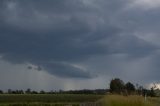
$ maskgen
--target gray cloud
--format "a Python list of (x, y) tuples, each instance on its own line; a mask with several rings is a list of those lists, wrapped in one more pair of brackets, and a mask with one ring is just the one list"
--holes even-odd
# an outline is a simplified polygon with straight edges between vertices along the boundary
[[(124, 72), (128, 76), (133, 75), (133, 69), (131, 72), (126, 64), (129, 63), (130, 68), (138, 66), (138, 71), (145, 72), (143, 68), (136, 64), (137, 65), (131, 63), (137, 60), (137, 63), (142, 64), (140, 60), (147, 58), (153, 58), (146, 61), (151, 64), (147, 69), (152, 70), (155, 63), (159, 62), (157, 59), (152, 57), (159, 49), (159, 45), (153, 43), (157, 37), (150, 41), (145, 34), (149, 32), (150, 33), (158, 34), (159, 30), (158, 29), (160, 25), (158, 21), (159, 17), (159, 9), (151, 8), (147, 9), (141, 8), (137, 8), (142, 2), (134, 3), (128, 0), (114, 0), (110, 1), (102, 0), (75, 0), (77, 1), (69, 0), (53, 0), (55, 1), (48, 0), (44, 1), (40, 0), (38, 2), (31, 0), (26, 1), (10, 0), (1, 0), (0, 3), (0, 53), (3, 59), (15, 64), (25, 64), (27, 63), (35, 65), (41, 68), (50, 74), (60, 77), (71, 78), (92, 78), (104, 74), (112, 76), (117, 75), (123, 76)], [(153, 74), (148, 70), (145, 75), (152, 79), (155, 74)], [(73, 64), (81, 64), (85, 69), (73, 66)], [(157, 64), (154, 70), (160, 68)], [(120, 69), (122, 70), (119, 72), (113, 71)], [(29, 66), (28, 69), (30, 70), (33, 68)], [(101, 57), (105, 57), (105, 59), (99, 58)], [(121, 66), (118, 65), (122, 62)], [(159, 55), (155, 56), (159, 58)], [(159, 73), (156, 70), (155, 73)], [(123, 73), (119, 74), (116, 73)]]
[(76, 78), (92, 78), (94, 75), (88, 72), (85, 72), (87, 71), (83, 69), (75, 66), (75, 65), (64, 63), (46, 63), (48, 64), (42, 63), (41, 65), (43, 69), (48, 71), (49, 73), (54, 75), (54, 74), (58, 76), (63, 77), (65, 78), (69, 76), (69, 77)]

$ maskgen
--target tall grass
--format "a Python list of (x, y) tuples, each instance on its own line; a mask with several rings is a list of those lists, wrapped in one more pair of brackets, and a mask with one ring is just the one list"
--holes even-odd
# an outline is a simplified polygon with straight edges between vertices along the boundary
[(144, 98), (140, 96), (128, 96), (114, 95), (109, 95), (105, 97), (102, 101), (103, 105), (106, 106), (154, 106), (154, 104), (149, 101), (144, 101)]

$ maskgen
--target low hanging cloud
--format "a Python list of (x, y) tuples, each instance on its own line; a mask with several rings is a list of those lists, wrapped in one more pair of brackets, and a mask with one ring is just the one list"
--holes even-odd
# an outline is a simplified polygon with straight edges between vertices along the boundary
[[(135, 2), (131, 2), (130, 0), (111, 0), (113, 1), (105, 0), (75, 0), (77, 1), (69, 0), (53, 0), (55, 1), (48, 0), (44, 1), (40, 0), (37, 2), (33, 0), (22, 1), (14, 0), (15, 1), (7, 0), (0, 0), (0, 54), (4, 60), (14, 64), (31, 64), (37, 66), (41, 70), (45, 71), (52, 75), (68, 78), (92, 78), (106, 74), (110, 76), (121, 75), (122, 78), (125, 72), (129, 76), (133, 75), (134, 70), (130, 71), (128, 66), (126, 66), (127, 62), (130, 68), (138, 66), (137, 71), (146, 72), (145, 75), (148, 76), (151, 74), (148, 81), (152, 79), (155, 74), (148, 70), (144, 71), (146, 68), (141, 67), (133, 61), (135, 61), (140, 64), (144, 64), (141, 62), (147, 58), (147, 64), (150, 63), (147, 69), (154, 69), (157, 74), (158, 65), (154, 67), (154, 64), (160, 62), (155, 58), (160, 56), (156, 54), (154, 58), (153, 55), (158, 53), (159, 49), (159, 45), (157, 43), (153, 43), (159, 36), (154, 36), (153, 40), (148, 40), (146, 33), (153, 33), (156, 35), (159, 33), (159, 29), (160, 24), (158, 21), (160, 16), (159, 13), (158, 5), (154, 8), (139, 8), (147, 3), (153, 7), (155, 4), (149, 0), (147, 1), (139, 0), (135, 0)], [(32, 70), (31, 65), (27, 69)], [(119, 72), (114, 70), (122, 70)], [(145, 76), (143, 80), (146, 80)], [(123, 73), (122, 75), (118, 73)]]
[(48, 73), (59, 76), (60, 77), (65, 77), (63, 78), (70, 76), (68, 77), (75, 78), (90, 78), (95, 77), (94, 75), (89, 72), (85, 72), (87, 71), (79, 67), (77, 67), (71, 64), (61, 63), (49, 63), (51, 64), (47, 63), (49, 64), (43, 64), (41, 65), (43, 69), (48, 71)]

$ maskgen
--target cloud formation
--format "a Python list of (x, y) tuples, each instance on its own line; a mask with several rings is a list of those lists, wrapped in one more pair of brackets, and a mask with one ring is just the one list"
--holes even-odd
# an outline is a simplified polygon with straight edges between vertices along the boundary
[[(119, 77), (123, 78), (125, 76), (126, 80), (133, 80), (140, 72), (138, 80), (144, 80), (143, 84), (152, 81), (159, 80), (159, 77), (154, 77), (158, 74), (159, 62), (158, 58), (159, 56), (159, 28), (160, 25), (159, 20), (159, 11), (160, 3), (156, 0), (137, 0), (133, 1), (127, 0), (111, 0), (113, 1), (105, 0), (63, 0), (64, 1), (56, 0), (53, 1), (49, 0), (44, 1), (42, 0), (37, 1), (31, 0), (24, 1), (12, 0), (0, 0), (0, 51), (1, 59), (14, 64), (30, 64), (38, 67), (37, 70), (42, 70), (54, 76), (68, 78), (76, 78), (89, 79), (103, 76), (104, 74), (108, 77)], [(32, 70), (32, 66), (28, 66), (28, 70)]]

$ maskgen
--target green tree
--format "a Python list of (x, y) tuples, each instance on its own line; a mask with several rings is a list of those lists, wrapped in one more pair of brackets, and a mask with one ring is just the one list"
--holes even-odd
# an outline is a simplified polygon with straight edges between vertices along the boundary
[(112, 79), (110, 83), (110, 92), (113, 93), (118, 93), (119, 94), (123, 92), (125, 87), (124, 83), (121, 79), (117, 78), (113, 79)]
[(150, 91), (150, 95), (151, 97), (155, 97), (156, 96), (153, 86)]
[(130, 82), (129, 82), (125, 84), (125, 89), (127, 90), (127, 94), (128, 92), (129, 94), (135, 92), (135, 86)]
[(12, 94), (12, 90), (10, 89), (8, 89), (8, 94)]
[(45, 94), (46, 93), (43, 89), (42, 91), (41, 89), (40, 94)]
[(3, 94), (3, 92), (4, 91), (0, 90), (0, 94)]
[(27, 94), (31, 94), (31, 89), (29, 88), (24, 92)]

